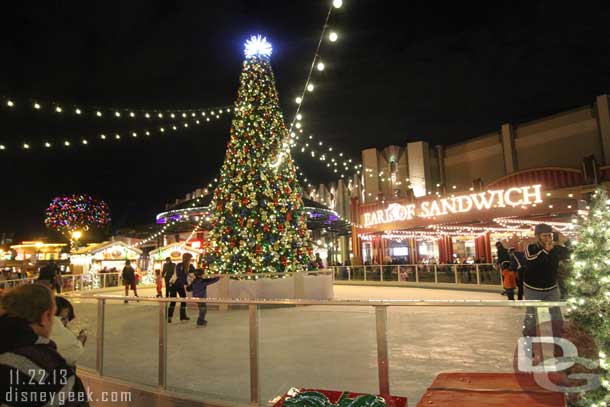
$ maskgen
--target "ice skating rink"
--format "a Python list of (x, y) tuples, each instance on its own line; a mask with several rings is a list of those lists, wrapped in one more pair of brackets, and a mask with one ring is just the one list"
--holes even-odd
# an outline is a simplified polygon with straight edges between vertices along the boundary
[[(261, 382), (262, 400), (267, 401), (293, 387), (303, 387), (348, 390), (357, 392), (378, 393), (378, 384), (375, 311), (372, 306), (302, 306), (265, 308), (260, 311)], [(452, 371), (483, 372), (513, 372), (513, 358), (523, 319), (524, 310), (506, 308), (439, 307), (389, 307), (388, 312), (388, 336), (391, 394), (408, 396), (413, 406), (438, 373)], [(177, 309), (173, 324), (168, 324), (168, 389), (209, 398), (249, 404), (248, 309), (208, 312), (209, 325), (203, 329), (195, 326), (197, 309), (189, 309), (190, 322), (179, 322)], [(121, 302), (107, 301), (105, 321), (104, 374), (132, 382), (156, 386), (158, 374), (158, 305), (151, 303)], [(397, 287), (334, 286), (335, 299), (470, 299), (501, 300), (506, 298), (497, 293)], [(94, 300), (73, 299), (79, 324), (88, 326), (89, 338), (80, 366), (95, 368), (97, 307)], [(143, 289), (139, 295), (153, 295), (153, 289)], [(117, 291), (103, 294), (121, 294)]]

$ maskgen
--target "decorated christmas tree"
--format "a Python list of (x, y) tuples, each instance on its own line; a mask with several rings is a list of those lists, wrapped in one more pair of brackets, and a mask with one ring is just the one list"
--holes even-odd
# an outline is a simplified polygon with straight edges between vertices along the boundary
[(245, 56), (225, 160), (221, 170), (221, 176), (211, 204), (212, 212), (210, 239), (210, 247), (207, 258), (211, 271), (218, 273), (258, 273), (300, 271), (307, 267), (312, 251), (304, 214), (301, 188), (297, 181), (295, 168), (289, 149), (290, 140), (279, 106), (279, 100), (270, 63), (271, 45), (263, 38), (259, 36), (250, 38), (245, 47)]
[(600, 376), (601, 387), (582, 393), (578, 399), (573, 401), (571, 405), (593, 407), (610, 406), (610, 368), (608, 356), (610, 355), (610, 211), (607, 204), (608, 198), (604, 190), (599, 189), (594, 195), (587, 214), (581, 218), (579, 239), (573, 245), (571, 280), (569, 286), (569, 309), (568, 318), (582, 329), (595, 343), (597, 356), (592, 354), (592, 358), (599, 357), (599, 368), (597, 372)]

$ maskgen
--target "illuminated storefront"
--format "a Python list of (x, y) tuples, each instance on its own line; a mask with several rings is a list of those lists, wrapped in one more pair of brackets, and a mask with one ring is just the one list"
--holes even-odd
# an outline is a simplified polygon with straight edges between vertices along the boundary
[(130, 260), (134, 268), (138, 269), (138, 262), (142, 256), (142, 251), (121, 241), (113, 241), (96, 244), (90, 244), (85, 247), (80, 249), (70, 257), (70, 261), (74, 273), (97, 273), (105, 269), (109, 272), (119, 272), (123, 269), (126, 260)]
[(538, 223), (545, 222), (569, 237), (573, 228), (572, 219), (579, 209), (585, 209), (584, 199), (594, 188), (585, 184), (577, 171), (570, 169), (547, 168), (519, 172), (493, 182), (484, 190), (477, 191), (472, 188), (466, 192), (454, 191), (452, 195), (389, 200), (360, 204), (355, 199), (352, 203), (352, 210), (358, 214), (359, 222), (352, 229), (352, 241), (354, 249), (354, 264), (385, 264), (391, 262), (416, 263), (489, 263), (494, 261), (496, 241), (502, 241), (505, 246), (521, 249), (533, 238), (532, 228)]
[[(183, 254), (188, 253), (192, 255), (196, 263), (201, 253), (201, 250), (190, 245), (186, 245), (183, 243), (175, 243), (159, 248), (149, 252), (149, 271), (162, 270), (165, 259), (169, 257), (173, 263), (181, 263)], [(194, 246), (201, 246), (201, 241), (189, 242), (196, 245)]]

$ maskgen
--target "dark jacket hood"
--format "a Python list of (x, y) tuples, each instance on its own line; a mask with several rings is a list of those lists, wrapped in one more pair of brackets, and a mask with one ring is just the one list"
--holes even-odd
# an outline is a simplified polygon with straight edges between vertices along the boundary
[(0, 353), (8, 352), (23, 346), (35, 344), (38, 339), (38, 335), (31, 329), (29, 322), (23, 319), (9, 316), (7, 314), (0, 316)]

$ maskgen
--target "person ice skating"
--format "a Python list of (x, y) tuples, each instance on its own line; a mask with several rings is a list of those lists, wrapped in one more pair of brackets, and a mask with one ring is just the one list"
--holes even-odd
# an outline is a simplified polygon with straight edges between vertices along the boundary
[[(524, 294), (526, 300), (556, 301), (560, 301), (560, 294), (557, 281), (560, 261), (569, 258), (568, 250), (564, 247), (554, 242), (554, 239), (552, 227), (546, 224), (538, 224), (535, 228), (535, 232), (536, 242), (528, 245), (525, 255), (527, 264), (524, 275)], [(534, 308), (528, 308), (524, 325), (524, 334), (527, 336), (535, 336), (536, 317)], [(562, 321), (561, 310), (557, 307), (551, 307), (550, 311), (552, 320), (557, 321)]]
[(516, 271), (511, 270), (509, 261), (503, 261), (501, 265), (502, 270), (503, 282), (503, 287), (506, 293), (508, 300), (514, 301), (514, 291), (517, 286), (516, 277)]
[(156, 298), (161, 298), (162, 296), (163, 280), (161, 277), (161, 271), (158, 269), (156, 269), (155, 272), (156, 291), (157, 293)]
[[(188, 275), (195, 272), (195, 267), (191, 264), (192, 256), (190, 253), (184, 253), (182, 257), (182, 263), (178, 264), (170, 280), (170, 296), (175, 297), (179, 296), (186, 299), (186, 294), (185, 287), (187, 284)], [(190, 320), (186, 313), (186, 302), (181, 302), (180, 307), (180, 320)], [(175, 308), (176, 303), (171, 301), (168, 310), (168, 322), (171, 323)]]
[(56, 310), (54, 323), (50, 338), (57, 346), (57, 350), (64, 358), (69, 365), (74, 366), (84, 352), (84, 348), (87, 338), (86, 330), (82, 329), (77, 337), (66, 325), (75, 318), (73, 306), (68, 300), (62, 297), (56, 297)]
[[(138, 297), (136, 285), (136, 279), (135, 270), (131, 266), (130, 260), (126, 260), (125, 265), (122, 271), (122, 278), (124, 283), (125, 289), (125, 295), (127, 298), (129, 289), (130, 287), (134, 292), (134, 296)], [(128, 302), (127, 300), (124, 300), (124, 304)]]
[(163, 265), (162, 276), (165, 282), (165, 298), (170, 297), (170, 287), (171, 285), (170, 280), (174, 274), (176, 265), (172, 262), (170, 257), (167, 257), (164, 264)]
[[(207, 286), (217, 282), (220, 278), (219, 277), (209, 278), (203, 278), (203, 270), (197, 269), (195, 272), (195, 278), (190, 285), (194, 298), (207, 298)], [(207, 326), (207, 321), (205, 318), (207, 311), (207, 303), (198, 303), (199, 313), (198, 318), (196, 322), (197, 326)]]

